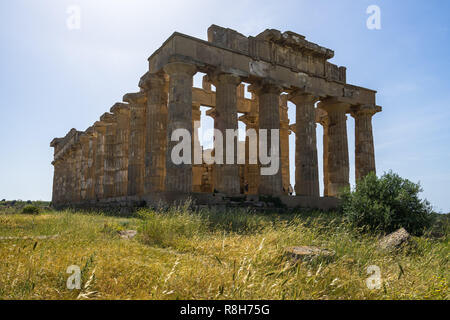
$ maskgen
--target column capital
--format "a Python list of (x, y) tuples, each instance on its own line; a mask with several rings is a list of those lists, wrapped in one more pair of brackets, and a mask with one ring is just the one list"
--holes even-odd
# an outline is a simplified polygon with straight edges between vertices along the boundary
[(382, 111), (382, 107), (374, 105), (360, 105), (356, 106), (352, 106), (350, 109), (351, 116), (355, 118), (358, 116), (363, 115), (368, 115), (372, 116), (376, 114), (377, 113)]
[(305, 92), (300, 90), (296, 90), (292, 92), (288, 95), (289, 102), (290, 101), (297, 105), (297, 104), (308, 103), (314, 103), (320, 100), (320, 98), (314, 95)]
[(106, 129), (106, 125), (105, 122), (101, 121), (96, 121), (93, 126), (95, 131), (97, 132), (101, 132), (104, 133)]
[(241, 116), (240, 116), (238, 120), (243, 122), (246, 126), (251, 127), (253, 127), (257, 125), (258, 121), (258, 116), (255, 114), (246, 114)]
[(206, 111), (206, 116), (209, 116), (213, 118), (214, 119), (216, 115), (216, 109), (214, 108), (212, 108)]
[(90, 136), (86, 133), (84, 131), (84, 133), (80, 135), (80, 140), (81, 144), (85, 144), (89, 142), (89, 140)]
[(141, 91), (142, 92), (132, 93), (128, 93), (124, 95), (122, 100), (130, 105), (131, 108), (137, 107), (141, 104), (144, 108), (147, 101), (147, 95), (146, 93)]
[(139, 82), (139, 87), (146, 91), (147, 91), (152, 88), (160, 88), (168, 85), (168, 82), (164, 74), (160, 73), (150, 73), (148, 72), (142, 76)]
[(197, 71), (197, 67), (193, 64), (191, 64), (183, 62), (172, 62), (167, 64), (163, 67), (163, 68), (166, 73), (170, 76), (174, 74), (186, 74), (190, 76), (196, 75)]
[(91, 126), (85, 130), (85, 134), (89, 136), (92, 136), (94, 133), (94, 128), (95, 127)]
[(208, 91), (206, 92), (210, 92), (212, 91), (211, 87), (211, 83), (209, 79), (208, 75), (204, 75), (202, 78), (202, 86), (203, 90)]
[(315, 121), (323, 126), (327, 126), (329, 121), (328, 115), (326, 111), (320, 108), (316, 108), (315, 111)]
[(337, 112), (344, 112), (346, 113), (350, 111), (350, 107), (351, 107), (350, 103), (346, 102), (341, 102), (338, 98), (327, 98), (319, 102), (318, 107), (319, 108), (324, 110), (328, 113)]
[(296, 124), (294, 123), (295, 124), (290, 124), (289, 127), (290, 134), (292, 133), (296, 134), (297, 128)]
[(248, 87), (248, 91), (257, 95), (259, 95), (265, 93), (269, 93), (276, 94), (280, 95), (284, 90), (282, 86), (279, 84), (275, 82), (267, 80), (263, 80), (258, 82), (253, 83)]
[(115, 115), (124, 114), (128, 114), (130, 110), (130, 105), (125, 103), (117, 103), (112, 106), (114, 107), (111, 107), (110, 112), (114, 114)]
[(238, 76), (231, 73), (227, 73), (215, 71), (216, 72), (212, 72), (207, 75), (207, 80), (212, 83), (217, 87), (219, 83), (225, 84), (229, 84), (237, 86), (241, 83), (241, 78)]
[(100, 117), (101, 123), (102, 121), (105, 125), (106, 126), (114, 124), (116, 122), (116, 118), (113, 114), (109, 113), (105, 113)]

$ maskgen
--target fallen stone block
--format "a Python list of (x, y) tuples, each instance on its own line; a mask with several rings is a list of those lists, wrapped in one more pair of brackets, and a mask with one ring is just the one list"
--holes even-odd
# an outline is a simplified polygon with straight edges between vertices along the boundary
[(137, 231), (135, 230), (125, 230), (123, 231), (119, 231), (119, 235), (122, 239), (126, 239), (128, 240), (132, 239), (137, 235)]
[(321, 248), (313, 246), (296, 246), (294, 247), (289, 247), (285, 249), (285, 254), (296, 262), (299, 261), (310, 261), (316, 258), (321, 257), (331, 258), (336, 254), (333, 250)]
[(403, 228), (400, 229), (382, 238), (379, 242), (379, 248), (389, 250), (393, 249), (397, 249), (406, 244), (410, 241), (410, 234)]

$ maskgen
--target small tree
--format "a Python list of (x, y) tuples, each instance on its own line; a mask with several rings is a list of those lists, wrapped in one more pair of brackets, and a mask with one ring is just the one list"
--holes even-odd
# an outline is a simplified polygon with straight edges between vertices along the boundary
[(416, 235), (420, 235), (433, 224), (433, 215), (432, 208), (428, 201), (420, 199), (418, 195), (423, 191), (420, 185), (403, 178), (392, 172), (388, 172), (379, 178), (373, 173), (369, 174), (363, 179), (358, 182), (356, 188), (353, 192), (349, 190), (341, 194), (343, 212), (346, 218), (353, 226), (365, 229), (369, 231), (388, 232), (392, 232), (403, 227), (411, 233)]

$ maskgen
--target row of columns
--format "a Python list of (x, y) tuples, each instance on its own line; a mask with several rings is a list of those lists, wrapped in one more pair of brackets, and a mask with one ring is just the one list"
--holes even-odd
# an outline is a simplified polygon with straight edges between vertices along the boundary
[[(178, 142), (171, 140), (172, 131), (185, 128), (193, 137), (193, 122), (201, 117), (199, 107), (192, 104), (193, 77), (197, 71), (194, 65), (181, 62), (166, 64), (162, 73), (145, 75), (140, 82), (141, 92), (124, 95), (124, 103), (117, 104), (81, 136), (79, 143), (66, 153), (64, 157), (55, 161), (54, 196), (56, 202), (73, 202), (117, 197), (136, 196), (164, 191), (169, 192), (188, 193), (193, 191), (193, 164), (174, 164), (171, 158), (171, 151)], [(296, 123), (291, 129), (296, 133), (295, 162), (295, 191), (297, 195), (319, 197), (319, 182), (316, 133), (316, 103), (321, 99), (300, 90), (282, 96), (283, 87), (262, 79), (248, 87), (256, 102), (250, 111), (239, 118), (250, 129), (280, 130), (280, 141), (277, 152), (280, 156), (280, 169), (275, 175), (260, 175), (261, 164), (248, 164), (250, 138), (246, 137), (246, 159), (245, 174), (248, 183), (247, 192), (251, 194), (276, 195), (287, 192), (289, 185), (289, 120), (287, 116), (287, 100), (296, 104)], [(349, 162), (346, 120), (350, 105), (331, 99), (323, 99), (317, 107), (325, 112), (319, 121), (324, 127), (323, 152), (325, 196), (336, 196), (340, 189), (349, 185)], [(223, 145), (227, 144), (226, 129), (238, 129), (237, 94), (243, 94), (241, 80), (237, 75), (216, 72), (208, 75), (208, 80), (216, 86), (216, 106), (214, 112), (214, 128), (223, 132)], [(374, 151), (371, 118), (378, 110), (372, 106), (351, 107), (351, 115), (355, 117), (356, 153), (356, 178), (358, 179), (375, 170)], [(241, 188), (237, 147), (238, 137), (233, 136), (235, 150), (232, 155), (223, 149), (223, 164), (214, 164), (214, 187), (216, 191), (231, 195), (240, 194)], [(268, 150), (273, 150), (269, 133), (267, 139)], [(233, 164), (227, 164), (227, 158), (232, 160)], [(199, 143), (195, 137), (193, 144)]]

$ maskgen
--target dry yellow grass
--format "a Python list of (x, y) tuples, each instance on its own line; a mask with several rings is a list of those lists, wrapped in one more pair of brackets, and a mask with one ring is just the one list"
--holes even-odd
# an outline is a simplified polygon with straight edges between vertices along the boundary
[[(15, 236), (60, 235), (55, 239), (33, 240), (28, 239), (0, 240), (0, 299), (276, 299), (448, 299), (449, 263), (448, 233), (440, 241), (414, 237), (414, 247), (394, 254), (378, 250), (375, 236), (356, 234), (332, 214), (292, 215), (274, 216), (258, 215), (241, 212), (192, 214), (185, 208), (175, 208), (169, 213), (142, 212), (139, 218), (125, 218), (69, 212), (49, 212), (36, 216), (17, 214), (0, 214), (0, 237)], [(334, 250), (337, 254), (333, 260), (294, 264), (283, 257), (283, 247), (296, 245), (316, 245)], [(82, 272), (82, 290), (68, 290), (65, 284), (69, 275), (65, 272), (70, 265), (78, 265)], [(381, 290), (371, 290), (366, 287), (367, 269), (371, 265), (380, 266), (383, 284)], [(132, 240), (122, 240), (116, 232), (123, 229), (138, 229), (138, 236)]]

